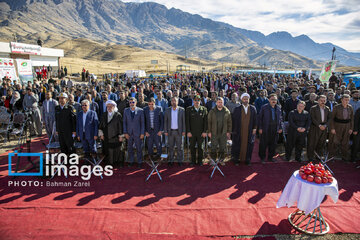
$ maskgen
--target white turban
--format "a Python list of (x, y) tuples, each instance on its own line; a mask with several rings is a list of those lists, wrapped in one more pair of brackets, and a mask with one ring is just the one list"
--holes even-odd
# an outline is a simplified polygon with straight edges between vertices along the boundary
[(250, 98), (250, 95), (247, 93), (243, 93), (240, 98), (242, 101), (243, 97), (246, 97)]
[(107, 102), (106, 100), (106, 105), (110, 104), (115, 106), (116, 107), (117, 106), (116, 102), (112, 100), (108, 100)]
[(113, 112), (117, 112), (118, 111), (116, 102), (112, 100), (108, 100), (107, 102), (106, 100), (106, 104), (105, 102), (106, 106), (109, 104), (114, 106), (115, 107)]

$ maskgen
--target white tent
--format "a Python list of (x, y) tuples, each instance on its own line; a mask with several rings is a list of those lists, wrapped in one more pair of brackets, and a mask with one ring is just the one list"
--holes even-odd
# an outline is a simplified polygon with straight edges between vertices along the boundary
[(146, 77), (146, 72), (143, 70), (126, 70), (125, 73), (127, 76), (131, 78), (136, 77)]

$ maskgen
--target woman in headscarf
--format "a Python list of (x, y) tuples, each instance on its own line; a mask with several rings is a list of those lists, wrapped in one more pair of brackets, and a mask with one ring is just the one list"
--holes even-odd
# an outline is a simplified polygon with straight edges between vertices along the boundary
[(120, 161), (121, 145), (123, 141), (122, 132), (123, 134), (122, 121), (122, 117), (118, 110), (115, 102), (109, 99), (106, 103), (107, 113), (102, 115), (99, 128), (99, 136), (103, 142), (103, 153), (105, 154), (105, 158), (108, 163), (112, 164), (120, 162), (120, 163), (120, 167), (124, 165), (123, 159), (121, 162)]
[(23, 109), (23, 106), (22, 101), (20, 95), (21, 94), (17, 91), (14, 91), (11, 98), (9, 106), (9, 109), (11, 113), (15, 113)]

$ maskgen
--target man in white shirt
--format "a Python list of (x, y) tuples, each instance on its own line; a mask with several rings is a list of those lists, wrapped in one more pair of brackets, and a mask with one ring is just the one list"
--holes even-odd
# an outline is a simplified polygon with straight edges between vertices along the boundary
[(180, 167), (182, 165), (183, 155), (183, 136), (185, 136), (185, 112), (184, 108), (178, 106), (178, 97), (171, 97), (171, 107), (167, 108), (165, 112), (164, 123), (164, 130), (165, 134), (168, 138), (169, 151), (168, 166), (172, 166), (173, 164), (174, 153), (175, 143), (177, 147), (177, 160)]

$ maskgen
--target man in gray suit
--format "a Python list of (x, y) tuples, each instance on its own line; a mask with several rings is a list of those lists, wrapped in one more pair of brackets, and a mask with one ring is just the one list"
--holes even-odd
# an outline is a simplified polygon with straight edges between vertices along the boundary
[(171, 107), (167, 108), (165, 112), (164, 121), (164, 131), (166, 136), (168, 136), (169, 152), (168, 165), (171, 166), (173, 165), (174, 151), (175, 143), (177, 147), (177, 158), (179, 166), (183, 165), (182, 164), (183, 156), (183, 136), (185, 136), (186, 129), (185, 124), (185, 112), (184, 108), (178, 106), (178, 97), (171, 97)]
[(52, 136), (55, 120), (55, 106), (59, 105), (58, 104), (58, 102), (56, 100), (52, 99), (52, 94), (51, 92), (47, 92), (45, 95), (45, 101), (43, 102), (42, 109), (42, 116), (43, 122), (45, 126), (46, 132), (50, 140), (51, 134)]
[(31, 89), (32, 88), (27, 88), (27, 93), (24, 97), (23, 102), (23, 107), (25, 111), (32, 111), (31, 116), (30, 134), (31, 136), (35, 136), (35, 129), (39, 137), (42, 133), (42, 128), (40, 112), (38, 105), (38, 95), (33, 93)]
[(128, 150), (129, 166), (132, 166), (134, 161), (134, 155), (133, 148), (134, 142), (137, 152), (138, 167), (142, 167), (142, 142), (144, 138), (145, 128), (144, 114), (141, 108), (136, 107), (137, 102), (135, 97), (131, 97), (129, 101), (130, 107), (125, 109), (124, 113), (123, 122), (123, 126), (125, 138), (128, 140)]

